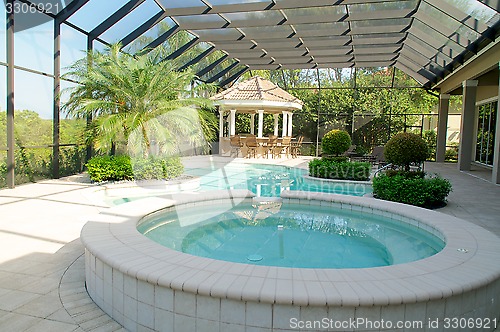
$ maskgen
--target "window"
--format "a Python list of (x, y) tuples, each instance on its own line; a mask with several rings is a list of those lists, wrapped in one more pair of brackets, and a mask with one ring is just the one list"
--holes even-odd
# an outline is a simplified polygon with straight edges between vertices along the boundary
[(476, 148), (476, 156), (475, 160), (480, 163), (488, 165), (493, 165), (495, 133), (495, 129), (497, 118), (497, 101), (480, 105), (478, 108), (478, 124)]

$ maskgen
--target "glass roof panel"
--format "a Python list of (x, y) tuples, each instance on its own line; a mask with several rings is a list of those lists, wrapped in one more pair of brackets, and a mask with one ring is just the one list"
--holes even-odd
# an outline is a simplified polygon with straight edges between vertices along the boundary
[(500, 14), (496, 11), (484, 4), (479, 1), (473, 0), (468, 1), (458, 0), (443, 0), (471, 16), (482, 22), (490, 27), (497, 23), (500, 19)]
[(358, 35), (352, 35), (352, 41), (354, 45), (361, 45), (384, 44), (392, 44), (401, 43), (406, 37), (406, 33), (394, 33), (390, 34), (380, 34), (372, 35), (374, 34)]
[(225, 12), (248, 11), (254, 11), (263, 10), (273, 5), (273, 2), (270, 0), (247, 0), (243, 1), (239, 0), (209, 0), (205, 1), (210, 4), (212, 8), (211, 12)]
[(272, 49), (268, 50), (266, 49), (268, 56), (278, 57), (297, 56), (303, 56), (307, 54), (309, 52), (304, 48), (297, 48), (293, 49), (280, 49), (282, 50), (276, 49)]
[(235, 60), (231, 59), (227, 59), (225, 60), (214, 68), (203, 75), (199, 78), (202, 79), (204, 81), (208, 80), (216, 75), (228, 67), (235, 63)]
[(226, 28), (222, 29), (213, 29), (193, 30), (190, 31), (199, 36), (201, 40), (209, 42), (226, 41), (235, 41), (244, 37), (242, 33), (236, 29), (232, 28)]
[(467, 14), (463, 11), (447, 2), (442, 0), (425, 0), (425, 2), (433, 6), (456, 20), (481, 33), (485, 31), (488, 27), (486, 24)]
[(316, 37), (325, 36), (340, 35), (344, 34), (348, 31), (349, 27), (349, 22), (333, 22), (331, 23), (327, 23), (305, 24), (297, 24), (293, 26), (297, 32), (297, 36), (302, 37)]
[(312, 7), (308, 8), (286, 9), (282, 10), (287, 18), (287, 23), (292, 24), (315, 23), (327, 22), (331, 22), (338, 21), (347, 15), (347, 11), (345, 6), (330, 6), (326, 7)]
[(293, 35), (295, 33), (289, 25), (282, 25), (280, 26), (274, 26), (271, 30), (268, 26), (254, 27), (247, 27), (239, 29), (247, 36), (245, 37), (251, 39), (266, 38), (286, 38)]
[(206, 12), (210, 9), (200, 0), (184, 0), (180, 1), (164, 0), (156, 0), (165, 10), (167, 12), (171, 15), (192, 15), (201, 14)]
[[(205, 57), (200, 61), (192, 66), (193, 71), (196, 73), (202, 70), (213, 63), (225, 56), (227, 54), (219, 50), (215, 50), (215, 51)], [(218, 66), (220, 69), (220, 64)]]
[(169, 30), (176, 25), (171, 18), (167, 17), (144, 33), (123, 49), (127, 52), (133, 54), (141, 50), (145, 47), (164, 33)]
[(457, 43), (441, 34), (435, 30), (423, 23), (416, 19), (408, 31), (416, 36), (421, 39), (426, 41), (430, 45), (439, 50), (451, 58), (454, 58), (464, 51), (464, 47), (457, 44)]
[(205, 14), (203, 15), (176, 16), (175, 15), (174, 20), (178, 23), (181, 28), (186, 29), (202, 29), (221, 28), (227, 25), (229, 23), (223, 18), (217, 14)]
[(379, 19), (393, 18), (398, 17), (405, 17), (411, 13), (416, 7), (418, 2), (415, 0), (408, 1), (396, 1), (390, 2), (368, 3), (356, 4), (348, 5), (349, 20), (356, 20)]
[(153, 16), (161, 10), (154, 0), (147, 0), (140, 5), (134, 10), (119, 21), (109, 29), (103, 33), (100, 37), (105, 40), (112, 43), (117, 42), (130, 33), (131, 30), (130, 27), (136, 27), (138, 26)]
[(314, 56), (330, 56), (341, 55), (345, 55), (352, 51), (352, 47), (348, 46), (344, 46), (346, 47), (328, 48), (315, 48), (310, 50), (310, 53)]
[(395, 18), (393, 19), (373, 20), (355, 21), (351, 22), (350, 26), (353, 34), (363, 34), (386, 33), (396, 33), (403, 32), (411, 24), (412, 20), (411, 18)]
[(244, 27), (267, 26), (275, 26), (284, 21), (286, 19), (280, 11), (272, 10), (266, 11), (239, 12), (233, 13), (226, 13), (222, 14), (230, 23), (231, 21), (230, 27)]
[(280, 48), (294, 48), (300, 45), (301, 41), (297, 38), (293, 37), (291, 38), (282, 39), (280, 40), (272, 39), (266, 40), (268, 39), (260, 39), (256, 42), (258, 47), (267, 49)]
[(228, 42), (221, 41), (223, 42), (218, 42), (214, 44), (217, 49), (222, 49), (228, 51), (235, 50), (239, 51), (242, 50), (246, 50), (250, 49), (255, 48), (255, 43), (250, 40), (244, 39), (240, 40)]
[(387, 54), (355, 54), (355, 60), (356, 62), (363, 61), (393, 61), (397, 56), (397, 54), (391, 53)]
[(351, 38), (348, 36), (326, 36), (322, 37), (301, 37), (306, 47), (326, 47), (330, 46), (332, 47), (337, 46), (341, 46), (349, 44), (351, 42)]
[(354, 53), (358, 55), (363, 54), (369, 55), (370, 54), (378, 54), (383, 53), (387, 54), (391, 53), (395, 53), (401, 48), (401, 44), (391, 44), (379, 45), (373, 44), (375, 45), (365, 46), (359, 46), (357, 45), (353, 47), (354, 51)]
[(114, 13), (120, 8), (128, 2), (128, 0), (102, 1), (100, 0), (91, 0), (81, 8), (68, 19), (69, 22), (72, 23), (88, 32), (92, 30)]
[(197, 57), (199, 55), (213, 46), (205, 42), (200, 42), (195, 45), (187, 52), (181, 56), (178, 60), (179, 67), (181, 67), (188, 63), (190, 61)]
[(424, 23), (432, 27), (451, 39), (465, 47), (473, 41), (477, 40), (480, 36), (480, 34), (458, 21), (423, 1), (420, 6), (420, 10), (414, 16)]

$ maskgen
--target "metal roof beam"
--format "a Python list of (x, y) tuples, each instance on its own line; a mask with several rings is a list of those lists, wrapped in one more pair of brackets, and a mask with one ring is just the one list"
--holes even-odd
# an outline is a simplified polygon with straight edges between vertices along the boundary
[(179, 26), (175, 24), (175, 26), (171, 28), (144, 47), (139, 53), (139, 54), (143, 54), (147, 53), (153, 49), (157, 47), (167, 40), (167, 39), (179, 30)]
[(236, 61), (230, 65), (226, 68), (221, 71), (212, 77), (206, 80), (205, 82), (208, 83), (212, 83), (216, 81), (216, 80), (220, 78), (227, 73), (232, 69), (238, 65), (239, 63), (240, 62)]
[(248, 68), (250, 67), (246, 66), (240, 70), (226, 79), (219, 83), (219, 86), (223, 87), (232, 82), (236, 80), (244, 73), (250, 69)]
[(182, 66), (177, 70), (182, 71), (193, 65), (197, 63), (210, 54), (216, 49), (214, 48), (216, 47), (212, 46), (211, 47), (204, 51), (188, 62)]
[(89, 38), (95, 39), (106, 31), (136, 8), (146, 0), (131, 0), (123, 6), (92, 30), (89, 34)]
[(168, 16), (165, 12), (161, 11), (145, 22), (133, 31), (123, 38), (120, 42), (122, 46), (122, 48), (126, 46), (132, 42), (161, 21)]
[(221, 63), (228, 58), (228, 55), (226, 54), (222, 56), (222, 57), (215, 61), (214, 62), (203, 69), (196, 73), (196, 76), (200, 77), (200, 78)]
[(56, 15), (56, 21), (61, 22), (65, 21), (87, 3), (90, 1), (88, 0), (73, 0), (66, 6)]
[(196, 37), (189, 41), (178, 49), (166, 57), (164, 60), (173, 60), (177, 58), (183, 54), (186, 51), (192, 47), (199, 42), (199, 38), (197, 37)]

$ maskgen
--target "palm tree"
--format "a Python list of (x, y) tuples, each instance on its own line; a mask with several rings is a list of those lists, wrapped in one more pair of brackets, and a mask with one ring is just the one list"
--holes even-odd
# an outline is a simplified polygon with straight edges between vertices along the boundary
[[(64, 91), (70, 93), (68, 100), (63, 106), (63, 110), (71, 117), (80, 118), (90, 117), (93, 119), (89, 129), (91, 138), (95, 148), (102, 151), (109, 150), (114, 143), (121, 138), (129, 140), (134, 132), (139, 133), (141, 144), (140, 149), (146, 157), (149, 153), (152, 139), (170, 143), (170, 148), (179, 143), (179, 139), (199, 145), (212, 140), (215, 136), (217, 123), (215, 117), (207, 109), (211, 107), (208, 99), (192, 97), (198, 92), (194, 89), (206, 89), (211, 87), (203, 84), (193, 88), (194, 75), (189, 69), (181, 72), (176, 70), (176, 64), (170, 61), (163, 61), (161, 57), (165, 52), (160, 49), (152, 51), (146, 54), (133, 56), (120, 51), (121, 44), (113, 44), (105, 52), (90, 51), (87, 56), (69, 67), (69, 72), (64, 76), (81, 83)], [(195, 116), (182, 116), (182, 112), (177, 111), (166, 117), (165, 115), (175, 110), (185, 109), (196, 107)], [(197, 121), (202, 134), (192, 134), (193, 121)]]

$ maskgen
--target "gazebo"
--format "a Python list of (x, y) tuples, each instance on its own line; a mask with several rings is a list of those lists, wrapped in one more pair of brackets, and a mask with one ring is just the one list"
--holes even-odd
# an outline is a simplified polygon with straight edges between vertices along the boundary
[[(263, 126), (264, 114), (273, 114), (274, 118), (274, 135), (278, 136), (279, 132), (279, 117), (282, 116), (282, 126), (281, 137), (292, 136), (292, 121), (293, 111), (302, 109), (303, 102), (268, 80), (258, 76), (256, 76), (239, 83), (211, 98), (219, 108), (219, 154), (224, 155), (230, 151), (230, 136), (236, 135), (236, 113), (245, 113), (250, 114), (250, 134), (255, 135), (255, 115), (258, 114), (257, 138), (263, 139)], [(224, 132), (224, 119), (228, 114), (228, 130), (226, 136)]]

